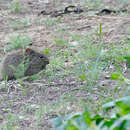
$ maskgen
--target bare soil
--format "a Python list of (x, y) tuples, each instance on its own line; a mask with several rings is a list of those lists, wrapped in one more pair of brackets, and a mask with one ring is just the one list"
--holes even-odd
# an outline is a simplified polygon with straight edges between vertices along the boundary
[[(20, 10), (20, 12), (12, 12), (10, 8), (9, 0), (1, 0), (0, 3), (0, 53), (1, 59), (5, 54), (4, 50), (5, 46), (9, 44), (9, 37), (16, 35), (20, 33), (29, 36), (31, 40), (32, 45), (30, 47), (35, 49), (38, 51), (42, 51), (47, 48), (51, 48), (51, 51), (55, 51), (58, 49), (64, 49), (58, 46), (55, 42), (55, 37), (60, 37), (60, 36), (69, 41), (73, 41), (70, 36), (73, 34), (84, 36), (91, 33), (94, 37), (93, 41), (95, 42), (98, 38), (98, 35), (93, 30), (99, 30), (99, 23), (102, 23), (103, 39), (103, 44), (114, 44), (120, 43), (122, 39), (130, 40), (129, 28), (130, 26), (130, 16), (129, 12), (122, 14), (114, 14), (97, 16), (95, 13), (100, 11), (103, 8), (117, 9), (126, 8), (130, 9), (127, 2), (124, 6), (121, 0), (105, 0), (101, 3), (104, 4), (101, 8), (88, 9), (83, 2), (80, 3), (80, 7), (86, 10), (82, 13), (78, 14), (73, 13), (64, 15), (61, 17), (56, 18), (52, 18), (46, 15), (42, 15), (38, 16), (38, 13), (45, 9), (48, 11), (53, 10), (64, 9), (64, 7), (70, 5), (70, 1), (63, 0), (55, 5), (55, 8), (52, 0), (48, 1), (45, 6), (46, 1), (34, 0), (19, 0), (22, 5), (23, 9)], [(96, 87), (92, 88), (92, 94), (86, 89), (82, 89), (84, 85), (84, 82), (80, 82), (75, 75), (72, 74), (61, 78), (57, 77), (48, 84), (47, 76), (43, 76), (40, 80), (28, 81), (23, 81), (20, 85), (19, 81), (9, 81), (6, 85), (6, 89), (4, 86), (5, 82), (1, 82), (0, 95), (0, 122), (1, 126), (9, 123), (12, 119), (12, 126), (19, 130), (27, 130), (31, 129), (40, 130), (52, 130), (52, 125), (47, 121), (50, 119), (57, 116), (62, 115), (73, 112), (80, 111), (83, 109), (80, 103), (83, 102), (87, 104), (91, 103), (92, 107), (98, 106), (101, 100), (103, 101), (106, 97), (118, 98), (122, 92), (119, 87), (118, 94), (113, 95), (114, 87), (118, 85), (118, 83), (109, 79), (105, 77), (107, 75), (102, 75), (102, 78), (98, 81), (101, 87)], [(20, 27), (17, 29), (13, 29), (11, 26), (15, 19), (22, 22), (25, 18), (30, 20), (30, 24), (26, 27)], [(47, 18), (54, 20), (59, 19), (59, 23), (48, 25), (44, 23)], [(43, 104), (44, 112), (40, 121), (38, 117), (38, 112), (42, 111), (41, 104)], [(63, 27), (67, 27), (63, 34), (57, 30), (63, 29)], [(50, 53), (48, 56), (50, 60), (52, 56)], [(79, 4), (79, 2), (75, 0), (75, 3)], [(105, 91), (104, 89), (109, 89), (109, 91)], [(17, 122), (17, 115), (19, 119)], [(10, 114), (15, 116), (9, 116)], [(128, 73), (126, 76), (130, 75)]]

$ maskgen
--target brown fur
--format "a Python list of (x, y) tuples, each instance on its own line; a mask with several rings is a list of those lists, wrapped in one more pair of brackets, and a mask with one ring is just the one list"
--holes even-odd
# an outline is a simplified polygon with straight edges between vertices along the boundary
[(47, 57), (42, 54), (35, 51), (29, 48), (28, 47), (25, 51), (20, 50), (7, 54), (3, 60), (1, 64), (0, 71), (0, 80), (5, 79), (3, 78), (8, 77), (8, 80), (12, 79), (16, 79), (15, 72), (10, 66), (12, 66), (16, 68), (22, 63), (25, 65), (27, 62), (28, 64), (28, 65), (25, 69), (23, 73), (24, 73), (24, 75), (20, 77), (26, 76), (30, 76), (34, 74), (36, 74), (46, 67), (47, 64), (49, 64), (49, 61)]

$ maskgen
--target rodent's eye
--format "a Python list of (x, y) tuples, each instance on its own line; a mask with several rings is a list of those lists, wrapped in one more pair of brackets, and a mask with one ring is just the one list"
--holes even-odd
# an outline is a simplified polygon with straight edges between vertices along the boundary
[(43, 58), (43, 56), (40, 56), (40, 58)]

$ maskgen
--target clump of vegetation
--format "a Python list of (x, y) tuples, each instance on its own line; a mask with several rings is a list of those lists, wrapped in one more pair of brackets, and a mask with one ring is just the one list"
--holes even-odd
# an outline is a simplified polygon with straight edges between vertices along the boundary
[(61, 18), (56, 18), (58, 19), (53, 20), (49, 18), (48, 18), (43, 22), (47, 25), (53, 25), (57, 24), (61, 22)]
[[(109, 109), (110, 110), (112, 111), (110, 115), (99, 114), (93, 115), (86, 109), (84, 110), (86, 111), (76, 114), (78, 113), (71, 114), (64, 117), (58, 117), (54, 119), (51, 120), (56, 130), (92, 130), (90, 129), (97, 130), (120, 130), (122, 129), (127, 130), (130, 126), (130, 97), (125, 97), (125, 98), (105, 104), (103, 106), (105, 109), (103, 113), (108, 113)], [(114, 107), (116, 108), (113, 110), (111, 110), (113, 106)]]
[[(118, 129), (128, 129), (130, 126), (129, 127), (130, 119), (130, 102), (129, 104), (130, 96), (126, 96), (122, 98), (115, 101), (109, 102), (103, 105), (101, 111), (102, 109), (102, 112), (98, 114), (93, 115), (91, 112), (86, 109), (85, 110), (84, 112), (76, 113), (58, 117), (50, 120), (56, 130), (88, 130), (92, 129), (97, 130), (102, 130), (107, 129), (105, 130), (113, 129), (117, 130)], [(107, 68), (108, 67), (101, 67), (104, 62), (108, 64), (108, 66), (109, 66), (114, 63), (116, 73), (111, 72), (110, 78), (113, 80), (119, 80), (120, 82), (124, 82), (128, 84), (130, 83), (130, 80), (126, 78), (123, 74), (122, 70), (119, 68), (118, 64), (123, 64), (125, 58), (129, 64), (129, 56), (123, 56), (128, 53), (128, 51), (124, 46), (124, 49), (121, 48), (119, 51), (115, 45), (114, 49), (114, 52), (110, 50), (106, 53), (102, 53), (103, 50), (105, 46), (104, 47), (101, 41), (102, 34), (101, 36), (102, 28), (101, 30), (101, 25), (100, 23), (99, 40), (100, 45), (96, 46), (95, 44), (91, 44), (91, 41), (86, 41), (85, 44), (80, 44), (80, 48), (78, 45), (77, 50), (77, 52), (74, 57), (73, 56), (71, 60), (75, 63), (74, 65), (74, 69), (77, 76), (82, 80), (86, 81), (86, 87), (92, 86), (91, 87), (90, 91), (91, 95), (92, 93), (91, 89), (96, 85), (92, 82), (96, 81), (99, 76), (98, 75), (99, 72)], [(112, 53), (111, 55), (107, 55), (107, 53)], [(126, 91), (128, 92), (129, 90), (129, 86)], [(87, 60), (87, 62), (83, 62)], [(118, 55), (119, 57), (116, 56)], [(111, 112), (112, 114), (109, 113)]]
[(23, 8), (20, 2), (18, 1), (16, 2), (11, 2), (10, 4), (10, 8), (12, 12), (18, 12)]
[(20, 34), (16, 35), (18, 36), (11, 36), (10, 39), (10, 44), (5, 47), (5, 51), (10, 51), (14, 49), (23, 48), (28, 45), (30, 44), (30, 38), (28, 36), (24, 36)]
[[(25, 64), (24, 62), (26, 61), (22, 61), (17, 67), (15, 65), (15, 67), (11, 65), (10, 64), (10, 68), (15, 72), (14, 74), (16, 78), (17, 79), (23, 77), (26, 69), (27, 69), (29, 65), (29, 61), (27, 60)], [(23, 53), (23, 55), (24, 55), (24, 54)]]
[(89, 0), (86, 0), (86, 6), (90, 9), (95, 9), (93, 8), (99, 9), (103, 7), (102, 1), (100, 0), (95, 0), (90, 2)]
[[(126, 92), (125, 96), (114, 101), (109, 102), (103, 105), (102, 106), (102, 111), (98, 114), (91, 114), (91, 112), (86, 108), (84, 112), (75, 113), (59, 117), (54, 118), (50, 120), (56, 130), (92, 130), (90, 129), (97, 130), (123, 130), (121, 129), (126, 130), (130, 127), (130, 96), (126, 96), (130, 94), (130, 87), (128, 86), (126, 90)], [(114, 75), (110, 77), (113, 79), (118, 79), (122, 81), (122, 78), (119, 78), (119, 75)], [(130, 83), (130, 80), (125, 80), (126, 78), (120, 74), (120, 77), (123, 77), (125, 82)]]
[(16, 30), (20, 29), (24, 27), (26, 27), (30, 25), (30, 19), (29, 19), (25, 18), (27, 19), (22, 20), (24, 21), (14, 20), (10, 26), (12, 29)]

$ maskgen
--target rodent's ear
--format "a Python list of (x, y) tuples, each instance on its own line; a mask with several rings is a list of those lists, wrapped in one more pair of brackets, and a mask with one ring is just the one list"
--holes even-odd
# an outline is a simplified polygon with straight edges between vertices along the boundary
[(26, 48), (25, 52), (26, 51), (27, 52), (31, 52), (31, 49), (30, 48)]

